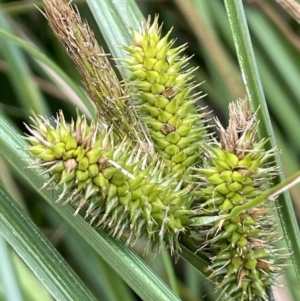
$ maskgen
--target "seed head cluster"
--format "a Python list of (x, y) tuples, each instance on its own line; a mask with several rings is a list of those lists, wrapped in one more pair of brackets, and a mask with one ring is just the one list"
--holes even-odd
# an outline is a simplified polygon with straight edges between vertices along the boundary
[[(31, 126), (26, 126), (29, 134), (25, 138), (31, 145), (26, 149), (38, 162), (31, 167), (45, 167), (43, 174), (49, 175), (44, 185), (59, 191), (58, 201), (71, 204), (77, 213), (83, 214), (94, 227), (106, 229), (111, 235), (132, 245), (142, 236), (147, 240), (146, 249), (161, 249), (167, 246), (173, 255), (180, 252), (180, 240), (189, 239), (191, 234), (199, 249), (207, 255), (210, 261), (208, 269), (210, 276), (221, 292), (221, 300), (244, 301), (255, 301), (268, 300), (266, 291), (275, 284), (287, 256), (274, 247), (278, 238), (271, 206), (267, 202), (243, 211), (233, 217), (221, 219), (237, 207), (248, 203), (263, 193), (272, 182), (272, 177), (278, 172), (270, 162), (275, 150), (264, 150), (267, 139), (257, 140), (258, 121), (246, 101), (239, 100), (229, 105), (229, 126), (225, 130), (217, 120), (220, 139), (208, 138), (205, 116), (194, 105), (201, 95), (194, 92), (198, 85), (192, 82), (194, 68), (186, 69), (189, 58), (181, 56), (186, 46), (173, 47), (175, 41), (169, 40), (171, 30), (163, 37), (156, 17), (152, 23), (148, 20), (141, 32), (132, 31), (133, 39), (132, 45), (123, 47), (128, 55), (120, 67), (129, 70), (130, 78), (124, 83), (120, 83), (103, 50), (97, 43), (92, 32), (70, 5), (60, 0), (44, 0), (46, 16), (54, 32), (64, 45), (82, 76), (88, 93), (96, 105), (100, 117), (90, 123), (78, 113), (76, 120), (67, 123), (61, 110), (54, 120), (33, 113)], [(213, 223), (210, 218), (204, 223), (193, 223), (196, 217), (217, 217)]]

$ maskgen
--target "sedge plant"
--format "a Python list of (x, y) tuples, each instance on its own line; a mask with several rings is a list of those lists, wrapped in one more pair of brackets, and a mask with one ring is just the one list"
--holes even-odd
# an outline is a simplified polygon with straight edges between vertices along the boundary
[[(139, 32), (132, 29), (132, 45), (120, 45), (128, 55), (124, 58), (115, 58), (122, 73), (128, 75), (120, 82), (107, 55), (97, 42), (92, 31), (70, 4), (59, 0), (44, 0), (45, 15), (56, 37), (61, 41), (82, 77), (87, 92), (97, 111), (97, 116), (90, 122), (78, 112), (75, 119), (67, 122), (61, 110), (53, 120), (33, 112), (25, 139), (31, 145), (24, 148), (35, 160), (28, 167), (42, 169), (41, 175), (49, 175), (41, 188), (60, 191), (56, 202), (70, 205), (96, 229), (103, 229), (116, 239), (120, 239), (132, 247), (141, 239), (146, 240), (144, 251), (160, 251), (166, 248), (177, 258), (181, 255), (182, 249), (180, 243), (190, 242), (190, 252), (200, 252), (208, 258), (209, 263), (205, 272), (209, 279), (215, 283), (222, 300), (269, 300), (271, 287), (277, 284), (277, 277), (282, 274), (288, 257), (287, 251), (280, 253), (275, 244), (279, 238), (271, 212), (275, 210), (269, 202), (285, 189), (283, 185), (270, 188), (278, 170), (273, 161), (275, 149), (265, 149), (269, 137), (258, 138), (258, 113), (252, 111), (247, 100), (239, 100), (229, 104), (229, 125), (226, 130), (217, 120), (219, 139), (208, 134), (208, 118), (196, 104), (202, 94), (197, 91), (199, 85), (193, 79), (195, 68), (188, 68), (189, 57), (183, 55), (186, 45), (175, 47), (170, 32), (163, 36), (158, 16), (148, 19)], [(295, 182), (299, 179), (297, 174), (288, 182)]]

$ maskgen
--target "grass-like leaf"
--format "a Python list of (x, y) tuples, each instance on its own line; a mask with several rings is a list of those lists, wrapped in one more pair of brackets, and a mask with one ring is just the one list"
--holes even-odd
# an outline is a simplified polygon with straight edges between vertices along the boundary
[(123, 58), (125, 54), (124, 50), (120, 48), (120, 45), (126, 45), (132, 41), (131, 32), (131, 27), (137, 30), (141, 28), (141, 24), (144, 20), (143, 16), (136, 4), (135, 1), (130, 0), (120, 1), (121, 0), (115, 1), (87, 0), (89, 6), (110, 50), (110, 51), (114, 58)]
[[(95, 300), (83, 283), (82, 284), (77, 275), (70, 269), (65, 261), (52, 245), (45, 237), (31, 220), (8, 194), (0, 184), (0, 233), (11, 245), (19, 255), (33, 271), (41, 281), (48, 289), (55, 299), (60, 300), (83, 300), (90, 301)], [(16, 296), (12, 298), (8, 298), (8, 300), (17, 300)]]
[[(89, 99), (83, 91), (66, 73), (42, 52), (34, 46), (12, 34), (7, 31), (0, 28), (0, 37), (5, 38), (1, 40), (7, 41), (5, 40), (10, 40), (10, 43), (14, 43), (21, 47), (25, 50), (32, 56), (40, 61), (46, 65), (62, 79), (80, 98), (83, 104), (82, 109), (87, 108), (90, 113), (94, 116), (96, 115), (94, 107)], [(28, 110), (35, 108), (29, 105)], [(41, 113), (43, 112), (40, 110), (34, 110)], [(22, 82), (22, 80), (19, 81)]]
[(9, 253), (9, 249), (7, 243), (3, 237), (0, 237), (0, 251), (1, 255), (0, 262), (0, 278), (2, 281), (4, 287), (4, 291), (7, 300), (23, 301), (21, 290), (20, 286), (15, 273), (13, 265), (12, 258)]
[[(45, 101), (36, 84), (33, 80), (30, 72), (28, 64), (25, 58), (24, 54), (15, 44), (8, 40), (2, 40), (0, 46), (0, 50), (4, 57), (8, 65), (8, 69), (11, 81), (14, 86), (14, 90), (22, 107), (28, 111), (33, 108), (35, 111), (39, 111), (45, 114), (48, 112), (48, 106)], [(11, 31), (8, 20), (5, 15), (0, 8), (0, 29), (4, 29), (7, 31)]]

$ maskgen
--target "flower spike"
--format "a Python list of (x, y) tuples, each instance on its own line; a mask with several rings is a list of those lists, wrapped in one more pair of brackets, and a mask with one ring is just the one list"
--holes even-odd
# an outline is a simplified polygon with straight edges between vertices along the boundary
[(165, 175), (165, 164), (158, 159), (150, 160), (147, 153), (133, 144), (130, 139), (125, 139), (120, 142), (108, 127), (94, 120), (89, 125), (85, 117), (77, 115), (77, 119), (69, 124), (65, 121), (63, 113), (60, 111), (53, 126), (48, 118), (34, 114), (32, 118), (33, 126), (26, 126), (30, 134), (26, 139), (32, 144), (26, 150), (41, 162), (32, 167), (37, 168), (43, 166), (50, 175), (44, 186), (49, 186), (53, 189), (62, 189), (58, 201), (71, 204), (77, 213), (84, 210), (86, 218), (96, 227), (105, 228), (115, 237), (127, 236), (127, 243), (132, 244), (140, 237), (146, 237), (148, 241), (148, 247), (163, 248), (165, 243), (169, 246), (173, 254), (179, 250), (179, 235), (185, 231), (185, 227), (190, 222), (191, 208), (190, 187), (182, 188), (181, 183), (177, 181), (177, 175), (173, 174)]
[[(218, 288), (222, 293), (222, 300), (268, 300), (266, 290), (277, 283), (276, 278), (282, 272), (282, 268), (288, 256), (279, 252), (274, 245), (278, 238), (274, 218), (271, 213), (272, 209), (268, 204), (264, 203), (242, 212), (233, 218), (222, 219), (199, 228), (199, 241), (204, 241), (199, 247), (212, 259), (209, 269), (211, 273), (210, 278), (218, 284)], [(226, 216), (237, 206), (247, 203), (264, 192), (266, 185), (270, 185), (271, 179), (277, 173), (277, 168), (268, 163), (268, 159), (273, 156), (274, 150), (267, 151), (263, 149), (266, 139), (257, 142), (256, 138), (258, 121), (256, 119), (256, 114), (252, 114), (246, 101), (239, 100), (229, 105), (230, 117), (229, 126), (225, 130), (217, 120), (220, 137), (220, 143), (216, 142), (203, 148), (204, 160), (204, 167), (198, 170), (199, 188), (197, 194), (199, 198), (198, 215)]]
[(151, 25), (150, 18), (147, 23), (143, 28), (141, 33), (133, 31), (133, 46), (122, 46), (128, 52), (128, 57), (123, 60), (123, 67), (129, 70), (131, 75), (129, 84), (134, 94), (135, 103), (142, 119), (148, 125), (151, 137), (159, 154), (168, 161), (173, 171), (185, 171), (191, 166), (196, 165), (200, 158), (197, 152), (204, 139), (206, 138), (206, 131), (203, 119), (203, 114), (199, 114), (195, 106), (196, 101), (202, 97), (197, 93), (192, 92), (199, 86), (192, 83), (194, 68), (186, 69), (189, 58), (180, 56), (187, 46), (185, 45), (173, 48), (174, 40), (169, 40), (171, 29), (163, 38), (161, 35), (161, 28), (158, 24), (158, 17), (155, 17)]

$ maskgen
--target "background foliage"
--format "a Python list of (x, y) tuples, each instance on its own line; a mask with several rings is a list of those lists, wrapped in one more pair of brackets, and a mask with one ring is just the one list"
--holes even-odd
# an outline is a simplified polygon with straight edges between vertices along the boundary
[[(34, 44), (63, 70), (75, 82), (75, 88), (70, 88), (57, 72), (0, 37), (0, 113), (20, 134), (25, 131), (23, 122), (28, 120), (30, 109), (51, 116), (59, 109), (63, 110), (68, 117), (74, 116), (74, 105), (91, 116), (94, 112), (90, 104), (82, 102), (82, 90), (75, 93), (71, 90), (81, 87), (81, 79), (61, 45), (53, 35), (44, 17), (33, 4), (40, 6), (41, 2), (26, 1), (12, 2), (1, 2), (0, 11), (0, 27)], [(300, 70), (300, 53), (299, 23), (276, 2), (267, 1), (243, 1), (259, 71), (270, 114), (276, 140), (280, 149), (285, 174), (289, 175), (300, 169), (300, 134), (300, 92), (299, 88)], [(227, 121), (227, 105), (232, 100), (245, 97), (245, 90), (238, 65), (232, 37), (223, 1), (218, 0), (206, 1), (188, 0), (139, 0), (137, 4), (145, 17), (159, 13), (164, 33), (174, 26), (172, 37), (177, 37), (176, 44), (188, 43), (187, 55), (193, 55), (192, 64), (199, 67), (195, 80), (203, 83), (200, 88), (208, 95), (199, 103), (219, 117), (225, 125)], [(6, 193), (1, 195), (1, 203), (9, 203), (8, 194), (22, 206), (26, 213), (62, 255), (93, 294), (95, 300), (140, 300), (133, 292), (82, 238), (73, 228), (80, 227), (74, 224), (70, 226), (53, 208), (46, 203), (38, 192), (24, 179), (25, 165), (13, 169), (9, 163), (10, 157), (0, 158), (0, 187), (5, 187)], [(0, 242), (0, 300), (52, 300), (52, 297), (2, 238)], [(167, 254), (154, 257), (152, 253), (144, 256), (144, 260), (167, 285), (183, 300), (215, 300), (216, 296), (212, 292), (213, 288), (209, 282), (191, 266), (182, 260), (174, 266)], [(109, 24), (100, 31), (86, 3), (80, 0), (75, 2), (81, 14), (88, 22), (94, 31), (100, 44), (106, 47), (105, 40), (116, 38), (109, 30)], [(279, 291), (280, 296), (275, 300), (300, 300), (298, 280), (290, 268), (286, 279), (281, 279), (289, 289)], [(300, 219), (300, 193), (298, 184), (291, 192), (296, 215)], [(124, 21), (129, 25), (138, 26), (139, 21), (129, 14), (124, 6)], [(18, 150), (22, 143), (17, 139), (8, 142)], [(135, 251), (143, 256), (143, 245), (136, 244)], [(83, 285), (81, 290), (88, 300), (93, 300)], [(43, 196), (49, 199), (53, 197), (49, 191)], [(89, 1), (92, 8), (97, 2)], [(110, 240), (104, 234), (103, 241)], [(29, 171), (27, 178), (34, 177)], [(35, 178), (35, 184), (38, 188), (39, 182)], [(97, 14), (96, 5), (92, 13)], [(47, 252), (40, 257), (47, 258)], [(215, 124), (212, 118), (209, 123)], [(143, 277), (137, 273), (135, 277)], [(31, 229), (29, 224), (27, 230)], [(65, 284), (67, 289), (67, 278)]]

